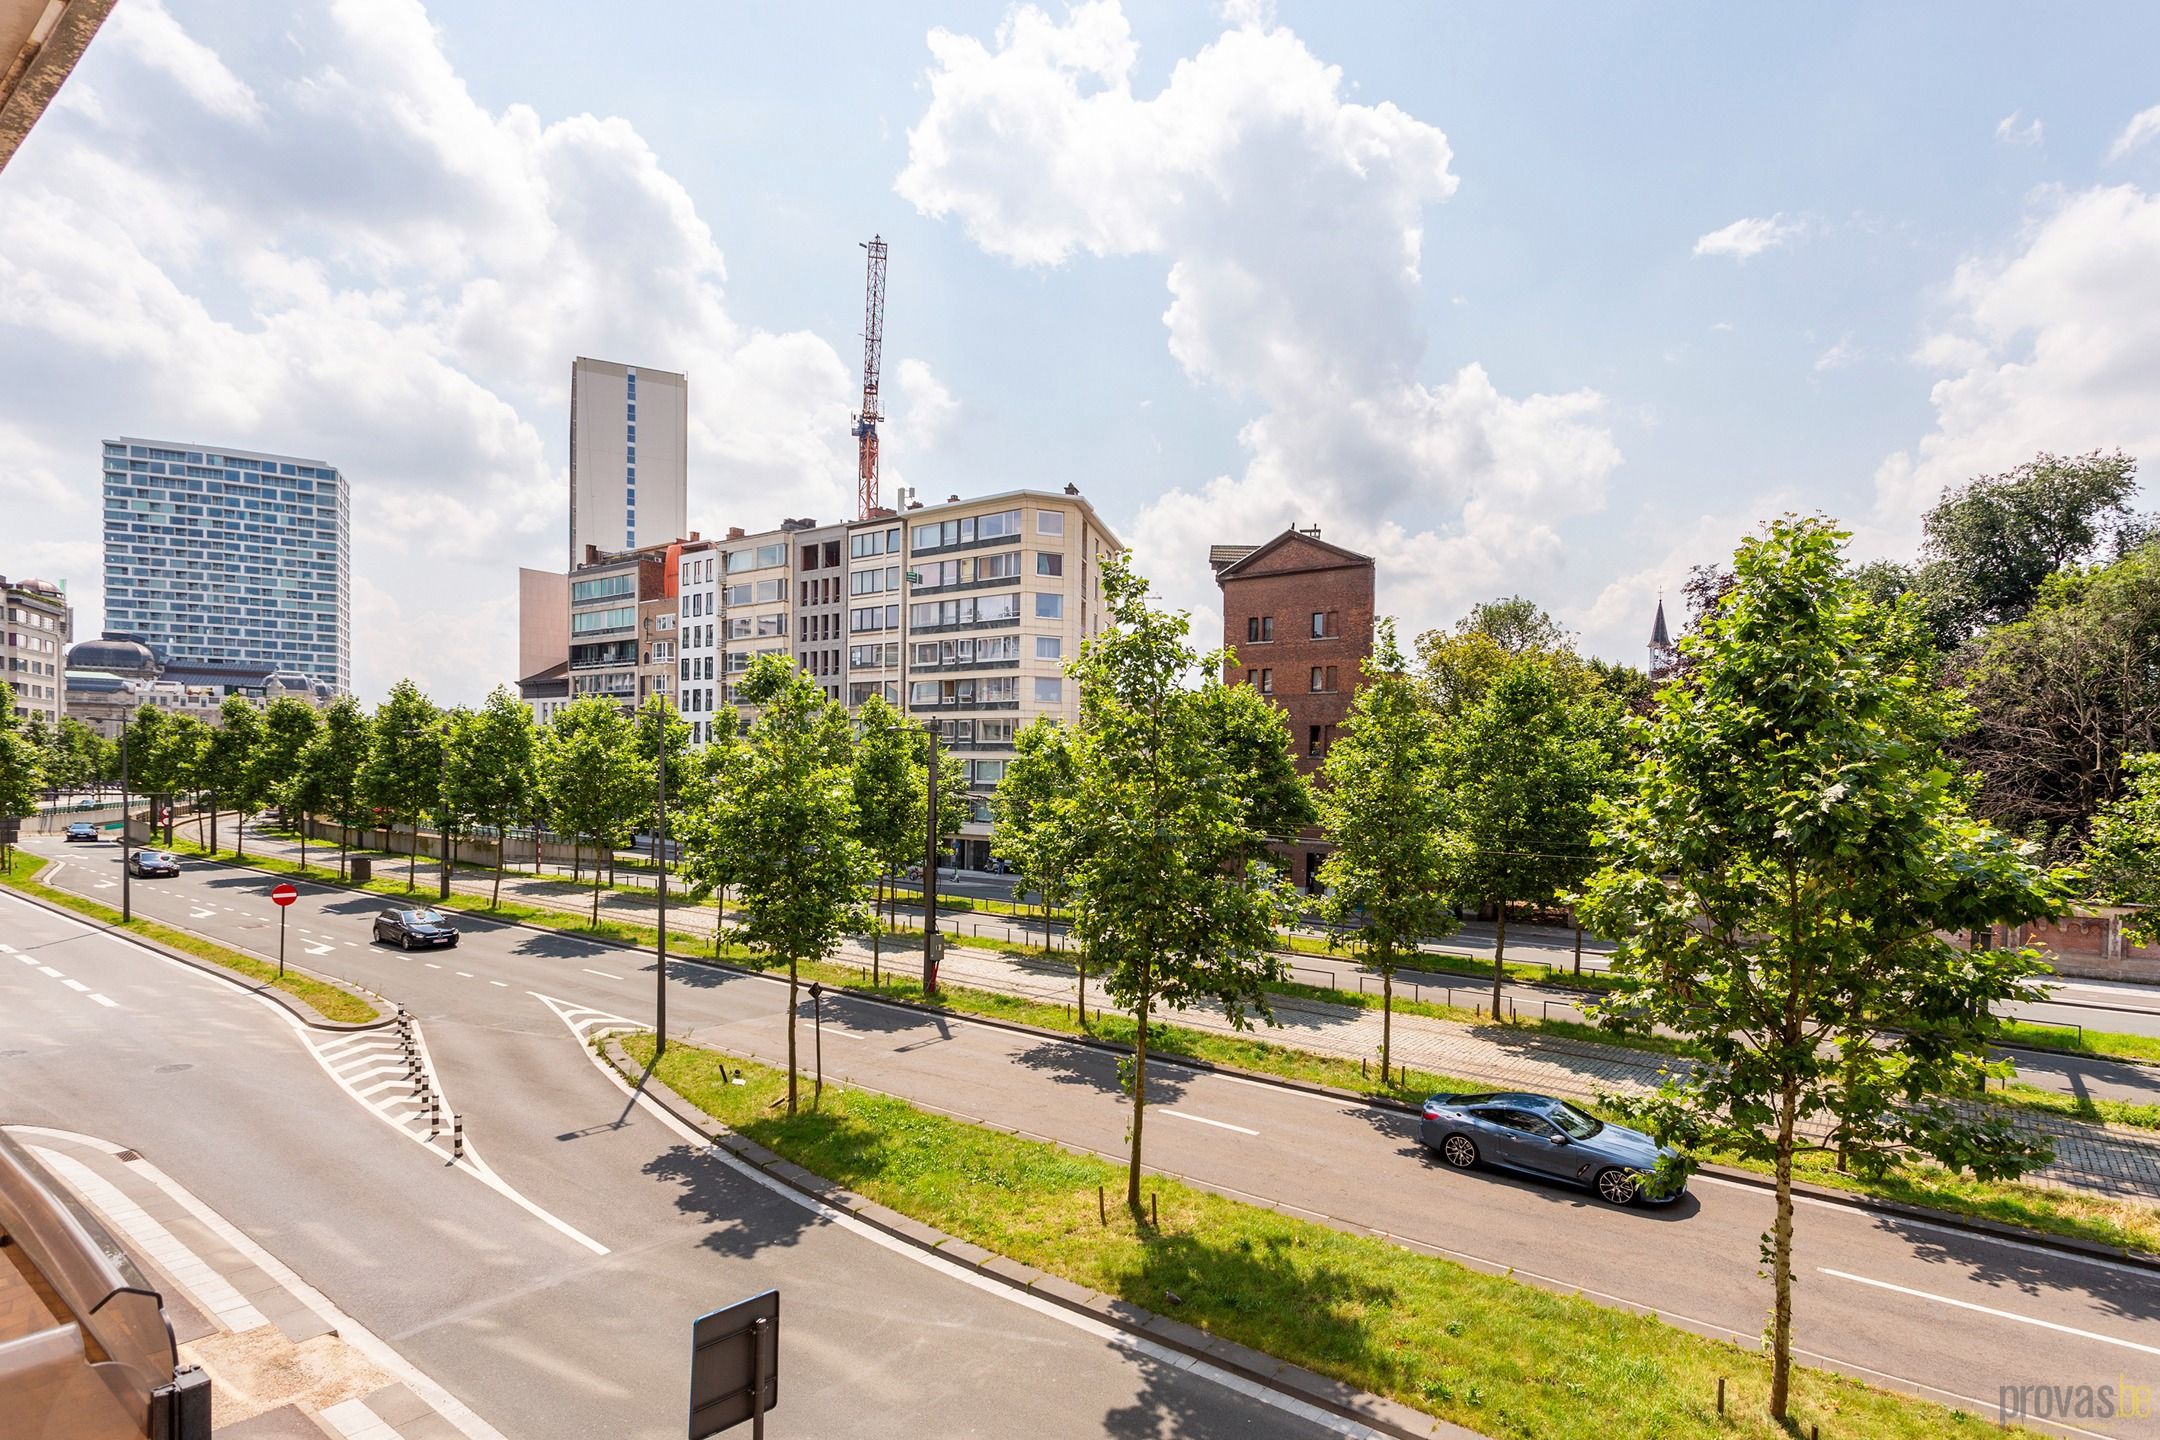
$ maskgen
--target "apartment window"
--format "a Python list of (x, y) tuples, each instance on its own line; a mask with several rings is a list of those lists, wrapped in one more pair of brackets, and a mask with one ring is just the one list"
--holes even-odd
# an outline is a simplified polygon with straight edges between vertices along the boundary
[(1326, 666), (1325, 671), (1325, 690), (1331, 693), (1337, 690), (1338, 666)]
[(1064, 532), (1064, 512), (1052, 510), (1036, 510), (1036, 530), (1039, 535), (1051, 535), (1062, 536)]
[(1273, 617), (1248, 617), (1248, 643), (1271, 643), (1273, 639)]
[(1061, 619), (1063, 615), (1063, 594), (1050, 592), (1040, 592), (1035, 595), (1034, 613), (1036, 618), (1047, 619)]
[(1317, 693), (1323, 691), (1324, 671), (1323, 667), (1316, 666), (1311, 668), (1310, 677), (1310, 691)]
[(1063, 554), (1054, 552), (1036, 552), (1036, 573), (1040, 576), (1063, 576)]
[(1311, 633), (1314, 638), (1333, 638), (1339, 636), (1339, 611), (1325, 611), (1311, 613)]
[(1259, 671), (1259, 689), (1263, 694), (1273, 694), (1272, 669), (1264, 668)]
[(1062, 658), (1062, 638), (1055, 636), (1038, 636), (1035, 640), (1035, 657), (1039, 660), (1058, 660)]
[(1063, 677), (1046, 677), (1038, 676), (1033, 679), (1033, 695), (1035, 702), (1045, 704), (1061, 704), (1063, 697)]
[(1018, 551), (1003, 554), (983, 557), (976, 562), (975, 578), (979, 580), (1016, 579), (1021, 575), (1021, 557)]
[(1324, 752), (1324, 742), (1323, 738), (1325, 727), (1321, 725), (1310, 725), (1309, 731), (1308, 756), (1321, 756)]

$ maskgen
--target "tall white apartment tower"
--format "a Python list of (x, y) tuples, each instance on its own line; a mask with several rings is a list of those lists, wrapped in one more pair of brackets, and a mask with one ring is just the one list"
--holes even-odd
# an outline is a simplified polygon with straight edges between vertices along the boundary
[(588, 545), (609, 554), (679, 539), (687, 533), (687, 381), (681, 374), (577, 357), (572, 370), (569, 488), (569, 565), (583, 564)]

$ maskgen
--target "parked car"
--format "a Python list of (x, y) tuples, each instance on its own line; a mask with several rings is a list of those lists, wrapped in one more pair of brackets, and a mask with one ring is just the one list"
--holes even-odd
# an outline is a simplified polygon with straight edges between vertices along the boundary
[(459, 942), (459, 932), (439, 912), (427, 909), (395, 907), (382, 911), (374, 921), (372, 938), (375, 943), (394, 943), (407, 950), (417, 947), (455, 947)]
[(1012, 866), (1004, 859), (992, 856), (985, 864), (986, 873), (1003, 876), (1015, 873)]
[(177, 858), (173, 853), (146, 849), (137, 849), (130, 852), (127, 865), (134, 875), (145, 878), (162, 877), (176, 877), (181, 873)]
[(64, 841), (70, 843), (85, 841), (95, 842), (99, 837), (97, 827), (89, 822), (73, 822), (67, 826), (64, 832)]
[(1593, 1118), (1561, 1099), (1529, 1093), (1434, 1094), (1424, 1103), (1419, 1133), (1421, 1142), (1450, 1167), (1466, 1170), (1485, 1164), (1580, 1185), (1610, 1204), (1671, 1203), (1684, 1194), (1686, 1175), (1677, 1151), (1638, 1131)]

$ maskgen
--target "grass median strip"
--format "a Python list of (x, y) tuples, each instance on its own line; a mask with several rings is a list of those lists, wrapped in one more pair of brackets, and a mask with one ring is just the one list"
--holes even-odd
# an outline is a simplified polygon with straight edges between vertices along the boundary
[[(1098, 1219), (1097, 1186), (1121, 1194), (1123, 1169), (1097, 1158), (925, 1112), (894, 1098), (828, 1085), (821, 1109), (789, 1117), (769, 1107), (785, 1086), (782, 1072), (681, 1043), (671, 1045), (658, 1075), (721, 1124), (862, 1195), (991, 1251), (1489, 1435), (1598, 1440), (1611, 1435), (1775, 1437), (1788, 1434), (1762, 1415), (1768, 1370), (1760, 1354), (1574, 1296), (1561, 1295), (1162, 1179), (1151, 1179), (1160, 1228), (1138, 1222), (1113, 1201), (1107, 1222)], [(1815, 1370), (1796, 1371), (1796, 1414), (1842, 1437), (1980, 1436), (1997, 1428), (1980, 1419)], [(651, 1036), (625, 1036), (625, 1048), (641, 1065), (651, 1063)], [(1716, 1413), (1718, 1379), (1728, 1381), (1728, 1414)], [(726, 1069), (741, 1070), (746, 1084), (729, 1084)]]
[(140, 918), (123, 923), (120, 911), (100, 902), (40, 883), (34, 878), (48, 863), (42, 858), (18, 850), (1, 880), (11, 888), (65, 908), (112, 928), (144, 937), (293, 996), (329, 1021), (360, 1024), (377, 1019), (380, 1012), (361, 997), (288, 968), (281, 978), (275, 964), (265, 962), (189, 932)]

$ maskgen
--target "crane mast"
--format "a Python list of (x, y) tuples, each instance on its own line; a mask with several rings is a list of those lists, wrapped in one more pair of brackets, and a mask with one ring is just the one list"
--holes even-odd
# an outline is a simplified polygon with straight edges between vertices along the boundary
[(859, 439), (858, 490), (858, 519), (867, 519), (880, 505), (877, 423), (882, 419), (879, 392), (887, 254), (887, 244), (876, 236), (865, 244), (867, 264), (862, 406), (855, 418), (852, 433)]

